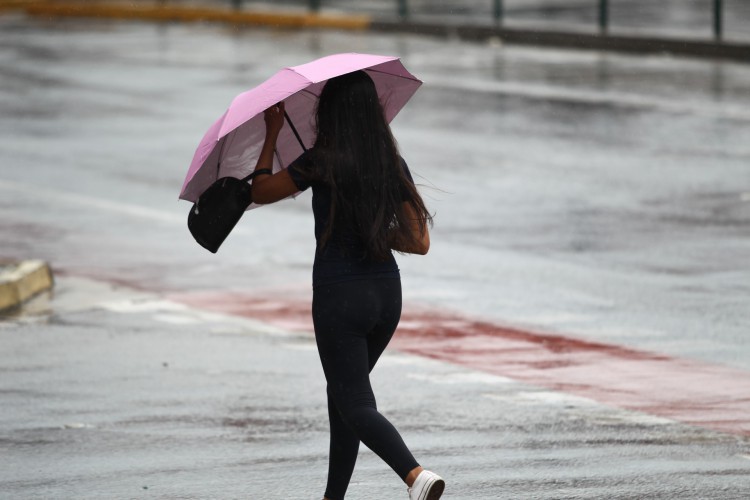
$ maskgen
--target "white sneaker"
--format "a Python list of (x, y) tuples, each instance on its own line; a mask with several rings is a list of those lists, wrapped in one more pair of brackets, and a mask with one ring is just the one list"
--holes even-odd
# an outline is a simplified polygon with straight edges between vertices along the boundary
[(408, 488), (409, 500), (438, 500), (441, 496), (444, 490), (445, 484), (444, 480), (439, 476), (431, 471), (423, 470), (418, 476), (414, 482), (412, 487)]

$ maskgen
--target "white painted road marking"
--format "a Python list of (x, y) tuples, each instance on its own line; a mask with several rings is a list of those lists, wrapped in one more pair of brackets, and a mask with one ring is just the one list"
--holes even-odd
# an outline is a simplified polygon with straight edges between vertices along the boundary
[(119, 214), (171, 223), (185, 224), (187, 217), (145, 207), (137, 205), (111, 201), (86, 195), (60, 191), (42, 187), (37, 184), (28, 184), (5, 180), (0, 180), (0, 189), (26, 194), (35, 199), (41, 198), (63, 203), (96, 208)]

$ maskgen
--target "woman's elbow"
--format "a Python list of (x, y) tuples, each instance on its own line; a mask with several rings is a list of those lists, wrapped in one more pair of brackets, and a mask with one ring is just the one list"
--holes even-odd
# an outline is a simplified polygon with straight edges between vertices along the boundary
[(420, 255), (425, 255), (428, 253), (430, 246), (430, 240), (428, 235), (423, 236), (419, 242), (419, 244), (416, 253)]
[(266, 199), (264, 198), (262, 194), (257, 194), (253, 193), (252, 198), (252, 202), (256, 204), (261, 205), (269, 204), (270, 202)]
[(274, 201), (270, 199), (268, 190), (261, 185), (257, 185), (254, 183), (251, 187), (251, 194), (252, 202), (260, 205), (272, 203)]

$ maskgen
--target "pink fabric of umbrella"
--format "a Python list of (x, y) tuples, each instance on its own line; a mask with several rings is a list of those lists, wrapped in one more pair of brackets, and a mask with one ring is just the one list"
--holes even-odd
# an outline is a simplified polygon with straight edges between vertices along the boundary
[[(180, 198), (194, 202), (206, 188), (219, 178), (228, 176), (241, 178), (253, 171), (265, 136), (264, 109), (284, 100), (287, 114), (297, 130), (301, 140), (307, 148), (311, 147), (315, 139), (315, 122), (314, 111), (318, 97), (326, 81), (331, 78), (359, 70), (365, 70), (375, 83), (388, 123), (392, 120), (417, 90), (422, 82), (407, 71), (397, 57), (364, 54), (349, 53), (328, 56), (302, 65), (282, 69), (260, 85), (235, 97), (227, 110), (207, 131), (196, 150), (181, 191)], [(273, 169), (277, 171), (286, 167), (305, 151), (287, 122), (278, 137)]]

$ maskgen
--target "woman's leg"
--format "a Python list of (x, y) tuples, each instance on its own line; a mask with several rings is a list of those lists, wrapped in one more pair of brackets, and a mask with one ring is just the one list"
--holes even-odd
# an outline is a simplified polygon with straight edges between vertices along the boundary
[(343, 499), (351, 477), (356, 462), (360, 441), (356, 434), (346, 425), (334, 403), (330, 392), (327, 388), (328, 407), (330, 431), (329, 461), (328, 476), (325, 497), (330, 500), (339, 500)]
[[(369, 372), (385, 348), (398, 322), (401, 301), (399, 280), (359, 280), (315, 289), (313, 304), (313, 316), (319, 353), (328, 384), (329, 395), (337, 412), (331, 417), (332, 427), (332, 443), (346, 443), (346, 434), (335, 429), (341, 429), (337, 416), (354, 435), (379, 456), (403, 479), (418, 465), (393, 425), (378, 412), (369, 379)], [(329, 464), (329, 482), (325, 497), (335, 500), (342, 498), (351, 475), (356, 454), (337, 453), (337, 457), (349, 456), (348, 461)]]
[[(376, 326), (368, 335), (368, 348), (369, 368), (371, 372), (378, 359), (389, 343), (399, 323), (402, 309), (402, 293), (400, 280), (381, 280), (378, 284), (381, 291), (381, 295), (384, 297), (380, 316), (381, 320)], [(420, 465), (416, 465), (403, 479), (407, 486), (411, 487), (415, 480), (423, 469)]]

